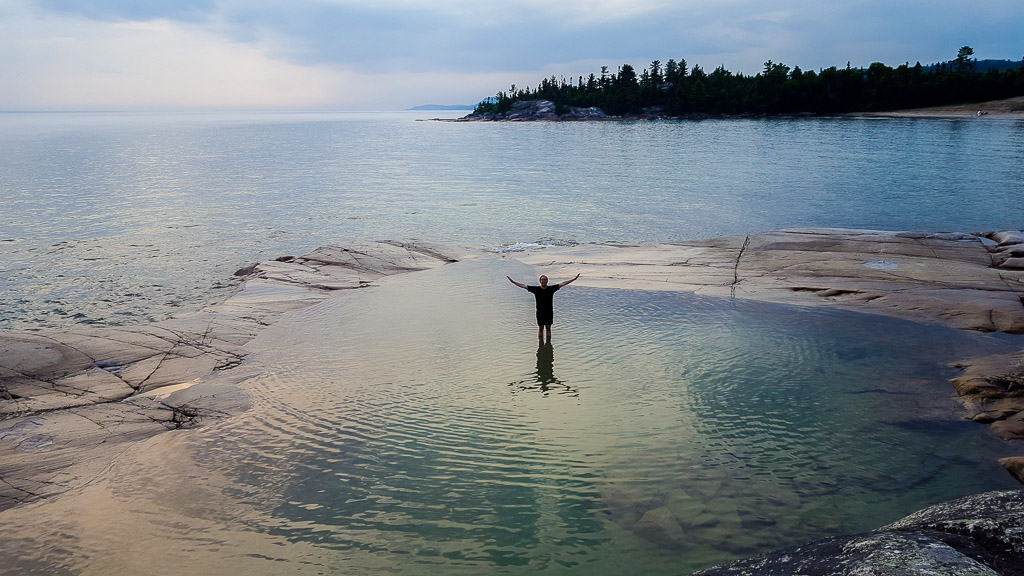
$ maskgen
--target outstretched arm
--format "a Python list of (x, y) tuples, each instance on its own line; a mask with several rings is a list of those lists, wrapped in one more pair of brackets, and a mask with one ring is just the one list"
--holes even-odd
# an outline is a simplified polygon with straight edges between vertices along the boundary
[(508, 276), (506, 276), (511, 283), (521, 288), (526, 289), (527, 285), (516, 281), (512, 279)]
[(569, 284), (574, 281), (580, 277), (580, 276), (579, 272), (574, 278), (559, 283), (559, 287), (563, 287)]

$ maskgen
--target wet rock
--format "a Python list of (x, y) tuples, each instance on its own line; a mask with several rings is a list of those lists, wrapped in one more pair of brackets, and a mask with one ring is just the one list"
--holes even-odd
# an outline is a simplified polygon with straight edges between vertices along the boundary
[(884, 528), (884, 530), (915, 531), (926, 531), (941, 540), (1007, 576), (1024, 576), (1024, 490), (992, 492), (969, 496), (935, 505), (914, 513)]
[(1024, 439), (1024, 414), (1018, 413), (1012, 417), (996, 421), (990, 424), (991, 429), (1002, 438), (1006, 440), (1019, 440)]
[(250, 275), (256, 270), (257, 264), (251, 264), (253, 265), (246, 266), (235, 271), (233, 275), (238, 277), (242, 277)]
[(967, 412), (967, 417), (982, 423), (989, 423), (994, 432), (1005, 439), (1024, 439), (1024, 352), (985, 356), (958, 362), (956, 366), (963, 369), (962, 374), (951, 380)]
[(1024, 573), (1024, 490), (982, 494), (956, 500), (927, 508), (874, 532), (843, 537), (829, 538), (697, 572), (705, 576), (744, 575), (775, 576), (800, 574), (806, 576), (873, 575), (904, 575), (908, 576), (944, 574), (990, 576), (999, 574), (1017, 576)]
[[(1024, 272), (993, 267), (992, 257), (977, 236), (957, 233), (924, 233), (829, 229), (790, 229), (742, 236), (647, 246), (597, 245), (545, 248), (519, 254), (520, 261), (540, 267), (546, 275), (582, 272), (579, 284), (600, 287), (683, 291), (803, 305), (825, 305), (845, 307), (921, 321), (938, 322), (958, 328), (988, 331), (1024, 332)], [(885, 261), (885, 266), (869, 266), (864, 263)]]
[(1022, 483), (1024, 483), (1024, 456), (1020, 456), (1016, 457), (999, 458), (999, 463), (1015, 478)]
[(1024, 244), (1024, 231), (993, 231), (981, 234), (981, 236), (988, 238), (996, 242), (1001, 246), (1006, 246), (1018, 244)]
[(1024, 411), (1024, 397), (1011, 397), (1007, 398), (997, 397), (965, 397), (960, 399), (968, 411), (968, 418), (980, 423), (991, 423), (1014, 415)]

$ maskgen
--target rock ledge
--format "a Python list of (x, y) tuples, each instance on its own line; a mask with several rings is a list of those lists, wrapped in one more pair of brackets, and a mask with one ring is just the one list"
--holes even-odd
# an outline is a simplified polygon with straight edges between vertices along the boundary
[(874, 532), (827, 539), (696, 572), (699, 576), (788, 576), (796, 574), (807, 576), (871, 575), (928, 576), (939, 575), (1024, 576), (1024, 490), (978, 494), (928, 507)]

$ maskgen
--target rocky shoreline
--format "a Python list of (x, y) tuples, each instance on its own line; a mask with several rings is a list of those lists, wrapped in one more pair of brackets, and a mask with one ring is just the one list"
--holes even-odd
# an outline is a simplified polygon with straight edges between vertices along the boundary
[[(678, 115), (667, 114), (664, 110), (658, 107), (644, 108), (640, 114), (620, 115), (611, 115), (596, 107), (565, 107), (561, 109), (551, 100), (527, 100), (514, 102), (507, 112), (473, 112), (460, 118), (450, 119), (438, 118), (434, 120), (452, 122), (505, 121), (512, 122), (541, 121), (611, 121), (634, 120), (696, 120), (719, 118), (813, 117), (818, 115), (812, 113), (773, 115), (748, 113), (732, 114), (717, 114), (697, 113)], [(1024, 96), (1005, 100), (928, 108), (874, 112), (845, 113), (839, 116), (858, 117), (921, 118), (991, 118), (1024, 119)]]
[[(788, 229), (748, 235), (648, 246), (600, 245), (546, 248), (521, 255), (518, 259), (556, 277), (581, 272), (578, 284), (599, 287), (679, 291), (809, 306), (826, 305), (985, 332), (1024, 333), (1024, 232), (932, 233), (834, 229)], [(952, 381), (969, 418), (988, 425), (1006, 440), (1024, 440), (1024, 350), (1013, 354), (958, 360), (953, 363), (965, 372)], [(1002, 460), (1003, 467), (1024, 483), (1024, 456)]]
[(1019, 576), (1024, 574), (1024, 490), (978, 494), (928, 507), (873, 532), (826, 539), (699, 571), (694, 576), (788, 576), (797, 574), (807, 576), (874, 575), (929, 576), (935, 575), (982, 576)]
[(59, 494), (83, 486), (102, 473), (120, 452), (152, 435), (213, 421), (245, 410), (249, 400), (236, 384), (252, 376), (243, 365), (247, 343), (286, 312), (310, 306), (328, 297), (333, 291), (362, 288), (383, 276), (436, 267), (455, 260), (455, 256), (441, 252), (430, 246), (380, 242), (346, 247), (325, 246), (301, 257), (285, 257), (244, 268), (235, 274), (248, 277), (238, 292), (222, 303), (156, 323), (142, 326), (10, 332), (0, 332), (0, 510)]
[[(238, 270), (246, 279), (236, 294), (221, 304), (145, 326), (0, 333), (0, 511), (91, 484), (126, 449), (157, 434), (213, 421), (245, 411), (248, 399), (239, 384), (254, 376), (245, 363), (248, 342), (284, 314), (322, 301), (335, 291), (367, 287), (383, 276), (422, 270), (485, 254), (480, 250), (448, 246), (380, 242), (349, 246), (326, 246), (301, 257), (284, 257)], [(607, 288), (680, 291), (810, 306), (832, 306), (973, 330), (1024, 333), (1024, 232), (931, 233), (830, 229), (789, 229), (749, 235), (643, 246), (599, 244), (538, 248), (503, 254), (549, 275), (583, 274), (577, 284)], [(797, 557), (816, 558), (800, 565), (803, 574), (830, 574), (864, 564), (854, 560), (869, 552), (877, 574), (901, 558), (921, 558), (922, 566), (955, 567), (951, 573), (991, 574), (1020, 559), (1024, 548), (1014, 539), (1002, 553), (978, 538), (995, 530), (1021, 530), (1010, 521), (1021, 516), (1021, 492), (978, 496), (949, 508), (965, 530), (938, 528), (933, 514), (918, 522), (919, 513), (877, 532), (822, 542), (704, 572), (708, 574), (789, 574)], [(1024, 353), (959, 360), (963, 373), (952, 381), (969, 418), (988, 425), (1004, 439), (1024, 439)], [(1002, 510), (1015, 511), (999, 525), (976, 534), (972, 510), (984, 510), (988, 519)], [(1024, 483), (1024, 456), (1002, 460), (1008, 471)]]
[(683, 115), (668, 115), (660, 107), (652, 107), (643, 110), (641, 114), (623, 115), (611, 115), (596, 107), (567, 107), (563, 110), (559, 110), (555, 103), (549, 100), (516, 101), (507, 112), (473, 112), (460, 118), (450, 119), (434, 119), (439, 121), (456, 122), (501, 121), (517, 122), (534, 121), (605, 121), (682, 119), (695, 120), (713, 118), (743, 118), (766, 117), (763, 115), (750, 114), (718, 115), (699, 113)]

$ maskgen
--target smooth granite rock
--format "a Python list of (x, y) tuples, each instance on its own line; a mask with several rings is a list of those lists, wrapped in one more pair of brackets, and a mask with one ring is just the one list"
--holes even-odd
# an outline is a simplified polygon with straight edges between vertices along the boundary
[(77, 487), (100, 472), (125, 445), (163, 431), (187, 427), (242, 410), (248, 401), (232, 384), (246, 376), (245, 371), (232, 371), (244, 362), (247, 343), (284, 313), (319, 302), (336, 290), (360, 288), (383, 276), (436, 267), (463, 256), (452, 248), (384, 242), (345, 247), (324, 246), (303, 257), (272, 260), (241, 269), (236, 273), (249, 276), (238, 292), (224, 302), (149, 325), (109, 328), (82, 328), (28, 332), (0, 332), (0, 509)]
[(961, 402), (967, 410), (967, 417), (979, 422), (990, 424), (992, 430), (1005, 439), (1024, 439), (1024, 351), (1018, 353), (984, 356), (961, 361), (954, 365), (963, 370), (962, 374), (952, 380)]
[(994, 268), (992, 255), (977, 236), (957, 233), (925, 233), (827, 229), (791, 229), (750, 235), (647, 246), (587, 245), (531, 249), (515, 257), (552, 277), (582, 273), (576, 284), (614, 288), (681, 291), (805, 305), (831, 305), (922, 321), (937, 322), (958, 328), (988, 331), (1024, 332), (1024, 271)]
[(1011, 475), (1015, 477), (1019, 481), (1024, 483), (1024, 456), (1018, 456), (1014, 457), (1008, 457), (999, 459), (999, 463), (1004, 466)]

